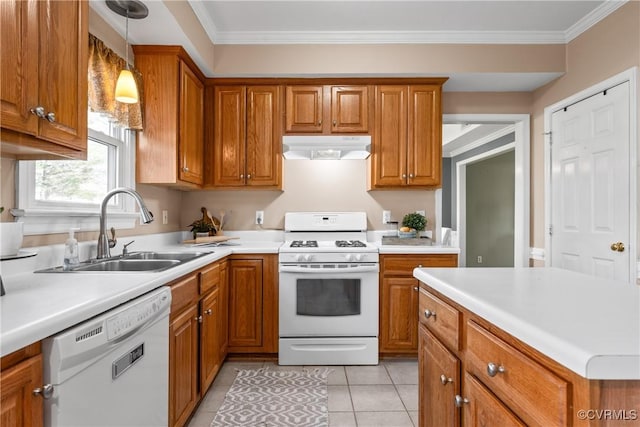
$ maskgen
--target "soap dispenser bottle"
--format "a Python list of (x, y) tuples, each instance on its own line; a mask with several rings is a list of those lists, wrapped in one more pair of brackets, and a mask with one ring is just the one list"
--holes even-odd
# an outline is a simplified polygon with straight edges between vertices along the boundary
[(68, 270), (75, 265), (79, 264), (78, 243), (74, 236), (74, 232), (78, 229), (73, 228), (69, 230), (69, 235), (65, 243), (64, 257), (63, 264), (63, 269)]

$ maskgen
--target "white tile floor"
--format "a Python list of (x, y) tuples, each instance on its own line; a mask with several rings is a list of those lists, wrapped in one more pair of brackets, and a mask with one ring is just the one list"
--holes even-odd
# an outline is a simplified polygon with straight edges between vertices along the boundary
[[(328, 379), (329, 427), (372, 427), (376, 426), (393, 427), (418, 426), (418, 373), (417, 360), (401, 360), (382, 360), (378, 366), (329, 366), (333, 370)], [(265, 367), (275, 370), (301, 370), (302, 366), (279, 366), (272, 362), (226, 362), (187, 427), (209, 427), (236, 375), (236, 369), (254, 369)]]

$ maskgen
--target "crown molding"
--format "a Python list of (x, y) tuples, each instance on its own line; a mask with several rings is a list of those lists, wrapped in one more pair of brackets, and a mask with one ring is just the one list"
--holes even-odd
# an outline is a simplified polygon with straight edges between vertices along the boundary
[(324, 31), (313, 32), (309, 31), (290, 32), (286, 31), (270, 31), (260, 32), (244, 31), (242, 32), (219, 32), (215, 34), (215, 44), (237, 44), (241, 45), (280, 44), (564, 44), (566, 40), (565, 32), (559, 31), (534, 32), (530, 31), (481, 31), (477, 32), (459, 31), (335, 31), (328, 32)]
[(607, 0), (575, 24), (565, 31), (565, 43), (568, 43), (580, 35), (628, 2), (628, 0)]
[(188, 0), (188, 2), (204, 30), (208, 36), (211, 42), (215, 44), (217, 40), (217, 36), (218, 32), (215, 24), (202, 0)]

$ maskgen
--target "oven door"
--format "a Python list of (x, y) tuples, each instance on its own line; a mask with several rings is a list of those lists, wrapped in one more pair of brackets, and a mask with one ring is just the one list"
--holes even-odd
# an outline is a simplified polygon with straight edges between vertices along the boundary
[(281, 338), (296, 337), (346, 337), (378, 337), (378, 277), (379, 267), (377, 263), (370, 264), (313, 264), (295, 265), (281, 264), (279, 279), (279, 332)]

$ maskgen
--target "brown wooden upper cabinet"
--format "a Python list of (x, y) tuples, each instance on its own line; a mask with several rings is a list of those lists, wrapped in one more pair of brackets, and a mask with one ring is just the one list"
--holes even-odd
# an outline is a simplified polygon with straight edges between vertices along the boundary
[(294, 134), (299, 133), (369, 133), (369, 105), (371, 86), (363, 85), (335, 86), (321, 85), (286, 85), (285, 132)]
[(442, 138), (441, 134), (442, 122), (441, 91), (442, 83), (418, 85), (385, 85), (375, 86), (375, 129), (373, 135), (369, 189), (376, 189), (410, 187), (417, 188), (432, 188), (441, 186)]
[(0, 37), (2, 44), (0, 51), (0, 72), (2, 79), (0, 102), (2, 154), (24, 159), (65, 158), (86, 158), (87, 140), (87, 87), (88, 47), (88, 3), (84, 1), (71, 1), (3, 0), (0, 4)]
[(204, 169), (203, 159), (204, 145), (204, 77), (183, 48), (176, 46), (147, 46), (139, 45), (134, 47), (136, 68), (143, 74), (144, 84), (144, 128), (138, 138), (136, 164), (137, 183), (154, 184), (162, 184), (184, 188), (199, 188), (203, 185)]
[(281, 127), (280, 102), (282, 90), (280, 86), (261, 85), (251, 86), (221, 86), (207, 87), (207, 115), (213, 110), (213, 129), (208, 132), (213, 134), (213, 146), (208, 151), (206, 187), (244, 187), (280, 189), (282, 185)]

